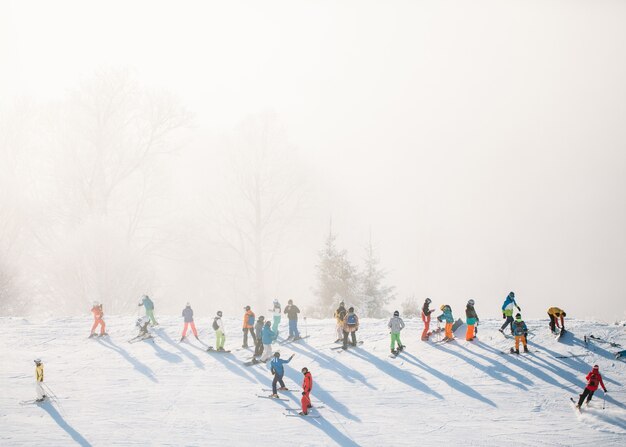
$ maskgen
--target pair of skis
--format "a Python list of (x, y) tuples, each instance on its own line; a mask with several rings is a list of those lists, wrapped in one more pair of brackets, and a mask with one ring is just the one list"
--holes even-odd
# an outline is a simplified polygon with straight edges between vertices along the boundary
[[(365, 342), (361, 341), (359, 341), (355, 344), (357, 345), (352, 345), (350, 342), (345, 350), (359, 346), (363, 344)], [(332, 350), (342, 350), (344, 349), (343, 344), (342, 346), (337, 346), (329, 348)]]
[[(287, 417), (300, 417), (304, 418), (305, 417), (318, 418), (321, 416), (318, 414), (311, 414), (311, 410), (317, 410), (325, 407), (323, 406), (324, 405), (310, 408), (308, 414), (304, 415), (299, 413), (303, 410), (300, 408), (284, 408), (288, 412), (283, 414)], [(285, 401), (289, 401), (289, 399), (279, 397), (275, 397), (262, 395), (257, 395), (257, 397), (267, 399)], [(291, 391), (296, 391), (294, 390), (288, 390)]]

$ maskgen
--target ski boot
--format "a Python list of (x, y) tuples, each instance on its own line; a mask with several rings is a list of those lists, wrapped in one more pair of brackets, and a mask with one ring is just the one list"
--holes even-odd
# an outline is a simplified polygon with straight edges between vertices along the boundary
[(220, 352), (222, 352), (226, 350), (222, 347), (221, 347), (216, 350)]
[(524, 346), (524, 353), (528, 353), (529, 351), (527, 347), (528, 346)]
[(515, 349), (515, 354), (520, 354), (520, 353), (519, 349)]
[(279, 390), (284, 391), (288, 391), (290, 390), (286, 387), (281, 387), (279, 388), (277, 389)]
[(195, 336), (196, 340), (200, 341), (201, 340), (197, 337), (199, 336)]
[(397, 356), (399, 352), (400, 351), (396, 350), (392, 349), (391, 352), (392, 355)]
[(101, 334), (100, 333), (100, 337), (108, 336), (109, 334), (105, 332)]
[(268, 397), (272, 398), (277, 399), (279, 398), (279, 395), (277, 394), (273, 394)]
[(179, 342), (183, 342), (183, 340), (187, 337), (183, 336), (182, 336)]
[(301, 412), (297, 413), (301, 416), (306, 416), (309, 414), (307, 413)]
[(499, 329), (499, 333), (500, 331), (503, 335), (504, 333), (503, 329)]

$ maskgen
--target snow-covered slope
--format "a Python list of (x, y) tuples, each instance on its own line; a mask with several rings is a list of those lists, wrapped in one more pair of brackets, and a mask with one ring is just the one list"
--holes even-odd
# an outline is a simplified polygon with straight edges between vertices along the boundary
[[(266, 366), (243, 367), (251, 352), (241, 349), (229, 355), (208, 354), (197, 340), (180, 344), (181, 318), (161, 318), (154, 342), (126, 343), (135, 333), (132, 317), (107, 317), (109, 340), (87, 339), (92, 320), (88, 318), (67, 318), (34, 323), (14, 318), (0, 318), (0, 445), (151, 445), (348, 445), (380, 446), (395, 445), (440, 445), (450, 440), (467, 445), (626, 445), (626, 364), (612, 357), (617, 348), (598, 342), (585, 346), (582, 336), (591, 334), (626, 346), (626, 328), (581, 321), (568, 321), (570, 331), (559, 343), (549, 334), (546, 322), (529, 322), (531, 355), (501, 354), (513, 344), (496, 331), (502, 321), (484, 321), (479, 328), (479, 341), (465, 342), (460, 328), (457, 341), (443, 345), (420, 342), (421, 322), (409, 321), (401, 336), (408, 352), (395, 359), (389, 358), (389, 339), (386, 321), (364, 319), (357, 336), (366, 342), (359, 348), (345, 352), (333, 351), (334, 320), (308, 321), (308, 340), (280, 347), (283, 358), (295, 352), (296, 356), (287, 368), (286, 381), (289, 388), (300, 388), (302, 366), (308, 366), (314, 377), (313, 405), (324, 405), (318, 410), (319, 418), (285, 418), (283, 409), (299, 407), (300, 392), (286, 393), (288, 402), (256, 398), (272, 381)], [(609, 392), (603, 409), (603, 392), (598, 390), (591, 406), (578, 415), (569, 400), (583, 390), (585, 373), (598, 362)], [(33, 358), (41, 357), (45, 364), (45, 381), (59, 398), (57, 404), (22, 405), (18, 402), (35, 397)], [(242, 340), (239, 319), (227, 320), (227, 348), (239, 349)], [(214, 342), (208, 318), (197, 321), (202, 341)]]

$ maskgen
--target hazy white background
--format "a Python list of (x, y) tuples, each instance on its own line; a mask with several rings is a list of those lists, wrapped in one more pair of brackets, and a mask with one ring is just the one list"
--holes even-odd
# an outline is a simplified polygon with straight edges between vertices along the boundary
[[(142, 88), (171, 94), (191, 117), (171, 146), (177, 149), (150, 167), (155, 192), (149, 213), (152, 228), (167, 229), (169, 246), (142, 259), (151, 266), (144, 283), (135, 288), (152, 294), (161, 312), (178, 312), (187, 299), (201, 312), (213, 312), (219, 306), (238, 314), (251, 291), (241, 286), (241, 267), (218, 240), (219, 208), (227, 201), (231, 156), (248, 118), (266, 116), (280, 129), (280, 144), (302, 193), (301, 205), (285, 227), (285, 237), (266, 278), (267, 297), (312, 302), (317, 255), (332, 219), (338, 242), (358, 264), (370, 234), (399, 298), (431, 296), (436, 304), (450, 303), (459, 314), (467, 298), (475, 298), (480, 316), (496, 316), (508, 291), (514, 290), (527, 317), (543, 317), (548, 306), (559, 305), (574, 317), (596, 317), (611, 321), (625, 317), (626, 227), (626, 3), (619, 1), (221, 1), (216, 2), (120, 1), (2, 1), (0, 12), (0, 104), (11, 129), (33, 117), (12, 112), (26, 103), (47, 115), (99, 72), (126, 70)], [(100, 222), (81, 235), (63, 224), (55, 239), (61, 247), (76, 241), (76, 250), (64, 257), (56, 249), (44, 254), (27, 230), (51, 189), (78, 168), (63, 150), (39, 143), (39, 124), (23, 124), (38, 142), (22, 156), (23, 175), (3, 176), (3, 213), (18, 221), (22, 244), (11, 253), (3, 242), (4, 261), (21, 276), (18, 290), (36, 303), (28, 312), (46, 309), (51, 297), (47, 268), (81, 252), (89, 240), (116, 246), (116, 237), (97, 231)], [(65, 304), (63, 312), (85, 312), (92, 298), (80, 296)], [(29, 179), (30, 203), (22, 197), (25, 174)], [(48, 212), (37, 225), (45, 228), (54, 213)], [(137, 184), (126, 184), (126, 191), (136, 191)], [(56, 282), (66, 285), (71, 274)]]

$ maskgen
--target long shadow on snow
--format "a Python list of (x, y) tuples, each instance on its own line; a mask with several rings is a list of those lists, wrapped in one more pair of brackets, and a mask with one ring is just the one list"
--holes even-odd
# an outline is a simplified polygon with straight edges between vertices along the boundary
[(322, 431), (330, 438), (340, 446), (345, 447), (359, 447), (359, 444), (358, 444), (337, 428), (324, 417), (317, 418), (313, 418), (301, 417), (300, 419), (308, 423), (314, 427)]
[(204, 370), (204, 365), (202, 361), (198, 357), (182, 346), (182, 343), (178, 343), (174, 342), (168, 334), (163, 330), (159, 330), (154, 332), (164, 341), (172, 346), (176, 348), (184, 355), (190, 359), (195, 365), (197, 367)]
[[(369, 388), (376, 390), (376, 387), (368, 383), (367, 379), (359, 372), (346, 366), (332, 357), (309, 345), (296, 345), (293, 343), (288, 346), (293, 351), (308, 357), (319, 364), (321, 368), (332, 370), (338, 373), (343, 378), (349, 382), (353, 383), (357, 380)], [(304, 346), (308, 347), (309, 349), (304, 349)]]
[(41, 408), (48, 413), (57, 424), (61, 428), (77, 443), (82, 446), (91, 446), (91, 444), (78, 432), (64, 420), (64, 419), (50, 402), (44, 402), (37, 405)]
[(237, 375), (248, 380), (253, 383), (257, 383), (256, 382), (253, 377), (252, 377), (245, 372), (241, 363), (234, 355), (230, 354), (205, 354), (214, 358), (228, 369), (228, 370)]
[[(484, 367), (476, 362), (469, 360), (469, 358), (452, 351), (450, 353), (464, 360), (469, 364), (479, 369), (481, 369), (490, 376), (505, 383), (516, 386), (525, 391), (528, 389), (525, 385), (531, 385), (534, 383), (530, 379), (515, 371), (502, 363), (474, 351), (471, 351), (464, 346), (460, 345), (457, 346), (472, 356), (480, 358), (493, 365), (496, 368), (492, 368), (488, 366)], [(513, 382), (508, 378), (502, 375), (504, 373), (517, 379), (517, 382)], [(481, 344), (479, 342), (473, 344)]]
[[(430, 367), (416, 357), (408, 353), (404, 352), (403, 355), (407, 362), (416, 366), (436, 377), (458, 391), (472, 398), (480, 401), (497, 408), (497, 405), (492, 401), (458, 380), (435, 369)], [(438, 346), (443, 352), (451, 353), (451, 351)]]
[[(439, 399), (444, 399), (443, 396), (438, 393), (419, 380), (415, 375), (397, 367), (391, 364), (385, 359), (381, 359), (362, 349), (348, 349), (346, 353), (362, 359), (370, 363), (384, 373), (404, 384), (424, 393), (430, 394)], [(409, 355), (405, 351), (402, 355), (407, 356)]]
[(105, 339), (97, 338), (101, 345), (116, 352), (132, 365), (136, 370), (143, 374), (155, 383), (158, 382), (153, 371), (146, 365), (141, 362), (131, 355), (125, 350), (116, 344), (108, 337)]
[[(313, 389), (311, 393), (311, 397), (314, 407), (316, 398), (325, 405), (349, 419), (358, 422), (362, 421), (359, 418), (351, 414), (349, 409), (344, 405), (335, 399), (332, 394), (325, 390), (314, 377), (314, 382)], [(301, 383), (303, 377), (301, 373), (286, 365), (285, 372), (285, 376), (297, 383)], [(289, 393), (292, 400), (293, 400), (300, 406), (301, 393)], [(314, 374), (315, 374), (315, 371), (310, 371)]]
[[(585, 345), (584, 341), (577, 337), (572, 333), (568, 331), (564, 335), (561, 339), (559, 343), (569, 346), (577, 346), (587, 350), (591, 350), (590, 349), (589, 343)], [(614, 360), (615, 355), (609, 351), (601, 347), (594, 344), (593, 352), (598, 355), (605, 358), (610, 360)]]

